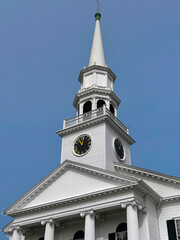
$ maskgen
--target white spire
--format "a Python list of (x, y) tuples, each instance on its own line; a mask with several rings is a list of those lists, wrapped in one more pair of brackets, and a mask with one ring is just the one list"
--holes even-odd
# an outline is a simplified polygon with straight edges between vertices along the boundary
[(97, 11), (96, 15), (95, 13), (96, 22), (94, 34), (92, 46), (91, 51), (89, 62), (89, 66), (95, 65), (106, 66), (104, 50), (102, 37), (100, 24), (100, 20), (101, 14)]

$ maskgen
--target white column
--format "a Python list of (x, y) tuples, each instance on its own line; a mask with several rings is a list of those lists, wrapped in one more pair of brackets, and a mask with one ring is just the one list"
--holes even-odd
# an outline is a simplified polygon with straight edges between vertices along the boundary
[(85, 216), (85, 240), (95, 240), (95, 214), (90, 212), (91, 213), (87, 213)]
[(95, 215), (93, 211), (94, 210), (90, 210), (90, 211), (82, 213), (80, 213), (80, 216), (83, 217), (85, 216), (85, 239), (83, 240), (95, 240)]
[(20, 228), (21, 227), (17, 227), (13, 229), (12, 240), (21, 240), (21, 236), (22, 234)]
[(47, 221), (42, 221), (41, 224), (44, 225), (45, 225), (45, 231), (44, 240), (54, 240), (54, 233), (55, 225), (53, 219), (51, 219)]
[(83, 114), (83, 103), (79, 103), (79, 115)]
[(114, 108), (114, 114), (116, 118), (117, 116), (117, 108)]
[(137, 205), (129, 204), (127, 206), (127, 226), (128, 240), (139, 240), (139, 227), (138, 220)]
[(96, 98), (93, 98), (92, 101), (92, 110), (93, 110), (97, 109), (96, 102)]
[(109, 111), (110, 109), (110, 101), (108, 100), (106, 100), (106, 106)]
[(103, 105), (103, 115), (107, 114), (106, 113), (106, 105)]

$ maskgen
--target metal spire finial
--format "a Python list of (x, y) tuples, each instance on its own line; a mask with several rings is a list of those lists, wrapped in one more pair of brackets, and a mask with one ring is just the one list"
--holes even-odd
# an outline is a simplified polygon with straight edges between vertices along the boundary
[(100, 22), (101, 16), (101, 15), (99, 11), (99, 7), (100, 5), (99, 0), (96, 0), (97, 4), (97, 11), (95, 15), (95, 20), (99, 20)]
[(99, 0), (96, 0), (97, 4), (97, 9), (99, 12), (99, 7), (100, 5)]

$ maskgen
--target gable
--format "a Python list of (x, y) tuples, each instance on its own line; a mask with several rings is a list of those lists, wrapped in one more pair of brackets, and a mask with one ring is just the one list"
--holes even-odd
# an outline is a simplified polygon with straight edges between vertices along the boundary
[(168, 197), (173, 196), (180, 195), (180, 179), (163, 174), (162, 174), (155, 172), (154, 171), (154, 175), (152, 171), (151, 171), (144, 169), (144, 170), (136, 167), (130, 166), (117, 166), (117, 164), (116, 163), (118, 173), (128, 177), (134, 177), (142, 180), (149, 186), (159, 195), (164, 198), (164, 197)]
[(149, 178), (149, 180), (147, 177), (143, 177), (144, 182), (148, 185), (156, 192), (162, 197), (166, 197), (180, 195), (180, 185), (178, 185), (174, 183), (170, 183), (163, 181), (165, 182), (158, 180)]
[(125, 184), (115, 181), (103, 178), (99, 176), (84, 172), (82, 172), (79, 170), (70, 168), (48, 186), (33, 199), (23, 207), (23, 209), (30, 208), (37, 206), (67, 199), (74, 197), (77, 197), (86, 194), (100, 191), (104, 189), (112, 188), (118, 186), (124, 186)]

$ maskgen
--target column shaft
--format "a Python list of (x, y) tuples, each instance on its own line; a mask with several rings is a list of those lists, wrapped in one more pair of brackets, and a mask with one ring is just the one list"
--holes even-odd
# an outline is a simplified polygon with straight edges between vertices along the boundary
[(127, 208), (127, 228), (128, 236), (128, 240), (139, 240), (139, 226), (138, 221), (137, 206), (128, 205)]
[(45, 229), (45, 233), (44, 240), (54, 240), (54, 229), (55, 227), (54, 222), (47, 222), (46, 225)]
[(79, 115), (83, 114), (83, 104), (81, 102), (79, 105)]
[(95, 240), (95, 216), (96, 215), (92, 214), (89, 213), (85, 215), (85, 240)]
[(12, 237), (12, 240), (21, 240), (21, 231), (17, 229), (14, 229)]

